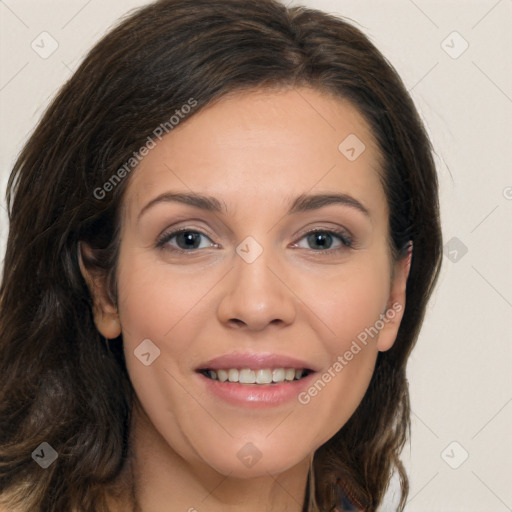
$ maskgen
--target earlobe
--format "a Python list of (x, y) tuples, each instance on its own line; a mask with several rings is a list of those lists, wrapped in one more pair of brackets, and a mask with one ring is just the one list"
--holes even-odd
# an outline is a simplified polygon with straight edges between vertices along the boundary
[(114, 339), (121, 335), (121, 327), (118, 315), (110, 314), (105, 315), (102, 311), (98, 314), (94, 313), (94, 321), (96, 326), (98, 330), (105, 338), (110, 339)]
[(382, 321), (384, 325), (379, 334), (377, 345), (378, 351), (387, 351), (392, 347), (396, 339), (401, 322), (404, 314), (406, 301), (406, 288), (412, 260), (412, 241), (408, 247), (407, 252), (404, 256), (395, 262), (393, 272), (391, 287), (386, 310), (382, 316)]
[(118, 337), (121, 333), (121, 326), (118, 314), (117, 309), (109, 298), (106, 287), (105, 276), (98, 273), (95, 274), (88, 269), (84, 263), (84, 254), (91, 253), (91, 248), (86, 244), (79, 242), (78, 247), (78, 258), (80, 270), (89, 290), (93, 300), (93, 312), (94, 322), (99, 332), (107, 339), (113, 339)]

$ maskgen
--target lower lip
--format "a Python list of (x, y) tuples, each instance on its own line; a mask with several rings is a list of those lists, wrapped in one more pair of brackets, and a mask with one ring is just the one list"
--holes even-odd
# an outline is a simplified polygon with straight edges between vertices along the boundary
[(263, 385), (261, 384), (249, 385), (234, 383), (228, 381), (222, 382), (218, 380), (213, 380), (199, 373), (199, 376), (210, 393), (233, 405), (258, 408), (276, 406), (294, 400), (298, 401), (298, 395), (308, 387), (310, 386), (315, 373), (311, 373), (301, 379), (273, 385)]

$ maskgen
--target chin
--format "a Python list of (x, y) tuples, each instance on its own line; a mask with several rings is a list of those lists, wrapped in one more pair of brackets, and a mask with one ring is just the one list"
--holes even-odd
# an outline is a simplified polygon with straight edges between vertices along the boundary
[(279, 450), (276, 450), (272, 447), (265, 446), (261, 449), (258, 448), (256, 443), (249, 442), (241, 444), (236, 450), (232, 448), (215, 453), (211, 453), (203, 457), (203, 460), (218, 473), (240, 479), (248, 479), (262, 477), (267, 477), (271, 474), (274, 475), (282, 473), (299, 464), (305, 460), (310, 452), (298, 453), (295, 446), (283, 447)]

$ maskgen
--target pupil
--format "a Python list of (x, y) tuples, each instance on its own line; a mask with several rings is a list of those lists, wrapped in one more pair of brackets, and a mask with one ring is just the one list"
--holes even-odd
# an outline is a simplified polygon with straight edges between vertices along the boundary
[(197, 248), (200, 244), (200, 234), (192, 232), (182, 232), (177, 236), (178, 245), (183, 249), (190, 249)]
[(332, 244), (332, 236), (328, 234), (322, 234), (314, 233), (308, 236), (308, 241), (311, 245), (315, 245), (323, 249), (329, 249)]

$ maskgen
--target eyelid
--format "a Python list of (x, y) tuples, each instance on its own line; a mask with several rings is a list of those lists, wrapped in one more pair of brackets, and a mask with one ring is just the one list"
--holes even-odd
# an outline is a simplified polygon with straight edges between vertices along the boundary
[(339, 226), (316, 226), (314, 227), (305, 228), (296, 235), (296, 239), (300, 240), (308, 235), (316, 232), (333, 234), (352, 243), (354, 241), (354, 237), (352, 233), (347, 229), (343, 227)]
[[(213, 247), (219, 247), (220, 244), (215, 243), (210, 235), (206, 233), (201, 229), (189, 226), (185, 226), (180, 228), (176, 228), (172, 227), (163, 231), (157, 238), (155, 245), (156, 248), (162, 248), (173, 238), (181, 233), (186, 232), (191, 232), (199, 234), (209, 239)], [(189, 250), (181, 249), (178, 247), (172, 247), (172, 250), (177, 252), (188, 253), (195, 252), (198, 250)]]
[[(317, 227), (305, 228), (295, 236), (295, 241), (291, 246), (295, 248), (304, 249), (298, 246), (298, 243), (308, 235), (316, 233), (324, 233), (333, 235), (339, 239), (342, 245), (341, 247), (322, 250), (305, 249), (314, 253), (319, 253), (330, 254), (353, 248), (354, 241), (354, 237), (346, 228), (338, 227), (329, 227), (315, 226)], [(210, 248), (221, 248), (222, 246), (214, 241), (211, 236), (202, 229), (187, 225), (182, 227), (172, 227), (162, 232), (158, 237), (155, 246), (158, 248), (162, 248), (172, 239), (181, 233), (186, 232), (193, 232), (205, 237), (211, 242)], [(173, 251), (184, 253), (198, 252), (199, 249), (183, 249), (171, 246)]]

